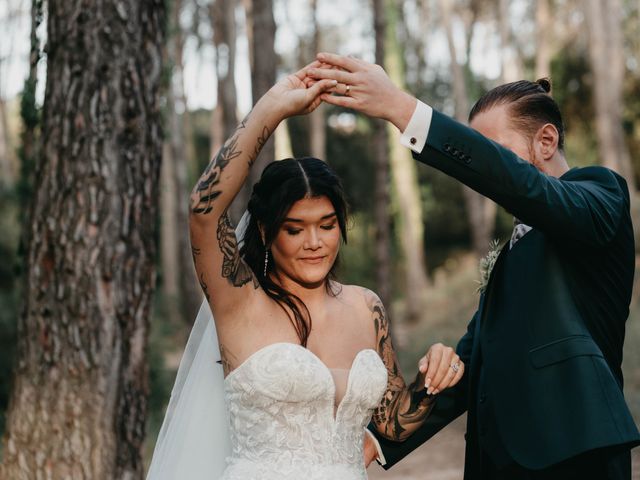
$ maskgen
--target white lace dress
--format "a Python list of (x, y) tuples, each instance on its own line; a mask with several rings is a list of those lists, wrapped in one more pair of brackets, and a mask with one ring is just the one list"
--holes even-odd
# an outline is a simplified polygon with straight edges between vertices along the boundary
[(387, 371), (378, 354), (372, 349), (361, 350), (356, 356), (350, 369), (344, 396), (335, 409), (336, 387), (332, 373), (322, 361), (308, 349), (292, 343), (276, 343), (260, 349), (226, 377), (225, 382), (226, 400), (229, 412), (232, 452), (222, 479), (227, 480), (280, 480), (284, 479), (309, 480), (354, 480), (367, 478), (363, 460), (363, 439), (364, 431), (387, 386)]

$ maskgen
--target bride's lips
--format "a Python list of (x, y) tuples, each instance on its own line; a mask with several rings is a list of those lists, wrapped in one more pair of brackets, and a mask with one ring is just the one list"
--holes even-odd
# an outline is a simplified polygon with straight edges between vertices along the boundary
[(301, 258), (302, 261), (313, 264), (321, 263), (325, 257), (326, 256), (317, 256), (313, 257), (305, 257)]

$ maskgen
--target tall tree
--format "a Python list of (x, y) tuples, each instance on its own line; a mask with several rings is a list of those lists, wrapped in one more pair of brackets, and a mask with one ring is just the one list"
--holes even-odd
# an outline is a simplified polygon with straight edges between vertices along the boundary
[(26, 262), (25, 309), (19, 321), (18, 360), (8, 415), (0, 477), (15, 480), (42, 478), (114, 478), (141, 479), (144, 473), (141, 453), (145, 430), (147, 386), (146, 344), (155, 271), (155, 226), (158, 198), (158, 180), (162, 145), (158, 93), (161, 84), (165, 15), (164, 1), (121, 0), (117, 4), (85, 0), (82, 4), (55, 0), (47, 3), (48, 70), (42, 124), (42, 148), (38, 160)]
[(622, 35), (621, 16), (622, 10), (620, 0), (584, 0), (585, 16), (588, 23), (589, 53), (593, 75), (593, 85), (595, 108), (595, 120), (598, 139), (599, 156), (604, 166), (611, 168), (625, 177), (632, 192), (637, 191), (637, 185), (632, 167), (629, 151), (625, 141), (622, 122), (623, 104), (622, 94), (625, 65)]
[[(309, 115), (309, 122), (310, 148), (312, 156), (326, 161), (326, 134), (325, 107), (323, 103)], [(311, 9), (313, 29), (312, 34), (311, 48), (312, 56), (309, 58), (314, 58), (316, 53), (320, 52), (322, 47), (321, 42), (321, 32), (318, 20), (318, 0), (311, 0), (310, 9)]]
[[(403, 147), (396, 141), (390, 141), (390, 162), (395, 195), (398, 209), (397, 223), (403, 257), (403, 267), (405, 272), (406, 292), (406, 317), (409, 322), (418, 321), (424, 314), (424, 294), (429, 283), (426, 271), (424, 252), (424, 229), (422, 215), (422, 207), (417, 180), (416, 166), (409, 150)], [(401, 88), (405, 88), (404, 66), (401, 48), (397, 36), (397, 26), (400, 4), (397, 0), (386, 0), (385, 7), (387, 21), (385, 55), (385, 66), (392, 81)], [(394, 127), (388, 123), (388, 129), (392, 137), (398, 135)]]
[(518, 53), (517, 45), (511, 30), (509, 8), (511, 3), (510, 0), (497, 0), (498, 4), (498, 23), (501, 45), (501, 79), (503, 83), (515, 81), (522, 78), (523, 67), (521, 57)]
[[(237, 93), (235, 83), (236, 34), (236, 0), (214, 0), (210, 7), (210, 15), (213, 27), (213, 34), (216, 53), (217, 103), (212, 118), (212, 146), (211, 155), (218, 151), (225, 140), (231, 136), (238, 122), (237, 113)], [(246, 191), (241, 191), (230, 208), (232, 218), (237, 221), (246, 207), (248, 200), (248, 195)]]
[(551, 65), (553, 24), (551, 14), (551, 0), (536, 0), (536, 41), (535, 72), (536, 78), (550, 77), (551, 72)]
[[(493, 229), (496, 210), (496, 205), (490, 200), (463, 184), (462, 187), (471, 232), (473, 249), (478, 259), (485, 254), (489, 246)], [(453, 87), (455, 111), (455, 118), (462, 123), (466, 123), (467, 116), (470, 108), (463, 66), (459, 63), (453, 33), (452, 17), (453, 11), (453, 0), (438, 0), (442, 17), (442, 22), (446, 35), (450, 58), (450, 65)], [(470, 37), (473, 25), (470, 25), (466, 37)]]
[[(13, 148), (11, 142), (9, 131), (7, 110), (6, 103), (0, 90), (0, 185), (4, 184), (6, 186), (13, 185), (16, 177), (15, 164), (13, 157)], [(2, 67), (2, 64), (0, 60), (0, 71)]]
[[(386, 123), (380, 119), (373, 119), (374, 127), (374, 135), (372, 146), (375, 166), (374, 207), (375, 239), (375, 271), (377, 292), (384, 305), (391, 306), (391, 241), (389, 205), (390, 201), (389, 188), (390, 184), (389, 147), (389, 138)], [(386, 23), (385, 0), (373, 0), (373, 12), (375, 39), (375, 60), (377, 64), (384, 65), (385, 57)]]
[(163, 300), (165, 301), (168, 313), (174, 325), (181, 323), (191, 323), (202, 300), (202, 296), (192, 264), (188, 227), (188, 200), (189, 196), (188, 177), (188, 165), (193, 159), (193, 152), (189, 116), (186, 111), (187, 101), (184, 89), (183, 68), (184, 33), (180, 23), (180, 18), (185, 0), (173, 0), (170, 4), (170, 31), (166, 45), (166, 59), (172, 72), (166, 89), (166, 118), (169, 125), (163, 148), (163, 160), (161, 172), (161, 247)]
[[(254, 103), (273, 86), (276, 80), (276, 71), (278, 60), (275, 50), (275, 42), (276, 26), (273, 14), (273, 0), (243, 0), (247, 25), (247, 36), (249, 41), (252, 93)], [(241, 202), (246, 207), (253, 186), (259, 179), (262, 172), (266, 165), (275, 159), (275, 151), (274, 134), (263, 147), (263, 148), (253, 165), (248, 178), (236, 198), (236, 202)]]

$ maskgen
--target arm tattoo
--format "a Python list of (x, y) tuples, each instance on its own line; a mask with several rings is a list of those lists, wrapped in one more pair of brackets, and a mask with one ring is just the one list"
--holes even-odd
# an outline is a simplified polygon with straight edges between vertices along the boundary
[(388, 370), (388, 384), (387, 389), (378, 407), (373, 413), (373, 421), (380, 434), (392, 440), (404, 440), (420, 426), (429, 414), (433, 403), (432, 399), (421, 394), (424, 389), (419, 371), (414, 382), (407, 386), (402, 376), (394, 349), (391, 340), (388, 320), (383, 306), (379, 298), (372, 292), (366, 291), (367, 302), (373, 318), (376, 335), (377, 350)]
[(240, 287), (251, 281), (253, 282), (253, 286), (257, 289), (259, 285), (256, 277), (253, 272), (240, 256), (234, 229), (231, 223), (227, 212), (225, 211), (218, 221), (217, 236), (220, 249), (223, 255), (222, 272), (222, 278), (228, 278), (233, 287)]
[(206, 300), (210, 303), (210, 296), (208, 292), (208, 287), (204, 280), (204, 273), (201, 273), (199, 277), (198, 278), (200, 286), (205, 296)]
[(224, 168), (234, 159), (243, 153), (237, 149), (238, 143), (238, 137), (235, 133), (223, 146), (217, 155), (209, 164), (201, 176), (192, 194), (191, 207), (192, 212), (196, 214), (209, 214), (212, 210), (212, 202), (221, 194), (220, 190), (215, 190), (220, 181)]
[(264, 125), (261, 135), (258, 137), (257, 142), (255, 149), (254, 154), (249, 160), (249, 168), (253, 165), (259, 154), (262, 149), (268, 140), (271, 134), (268, 128)]
[(233, 370), (233, 364), (236, 363), (237, 359), (223, 344), (219, 345), (221, 358), (217, 363), (221, 364), (223, 368), (223, 373), (225, 377)]

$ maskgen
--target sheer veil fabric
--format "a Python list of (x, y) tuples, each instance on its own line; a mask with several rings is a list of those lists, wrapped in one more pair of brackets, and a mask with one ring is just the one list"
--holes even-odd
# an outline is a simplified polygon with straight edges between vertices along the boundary
[[(219, 362), (220, 354), (214, 318), (208, 303), (204, 300), (195, 321), (181, 360), (163, 423), (157, 439), (150, 467), (147, 476), (147, 480), (175, 480), (179, 479), (200, 480), (214, 480), (221, 477), (226, 465), (225, 458), (231, 454), (228, 415), (225, 403), (223, 368)], [(236, 229), (236, 237), (240, 243), (249, 220), (249, 215), (246, 211)]]

